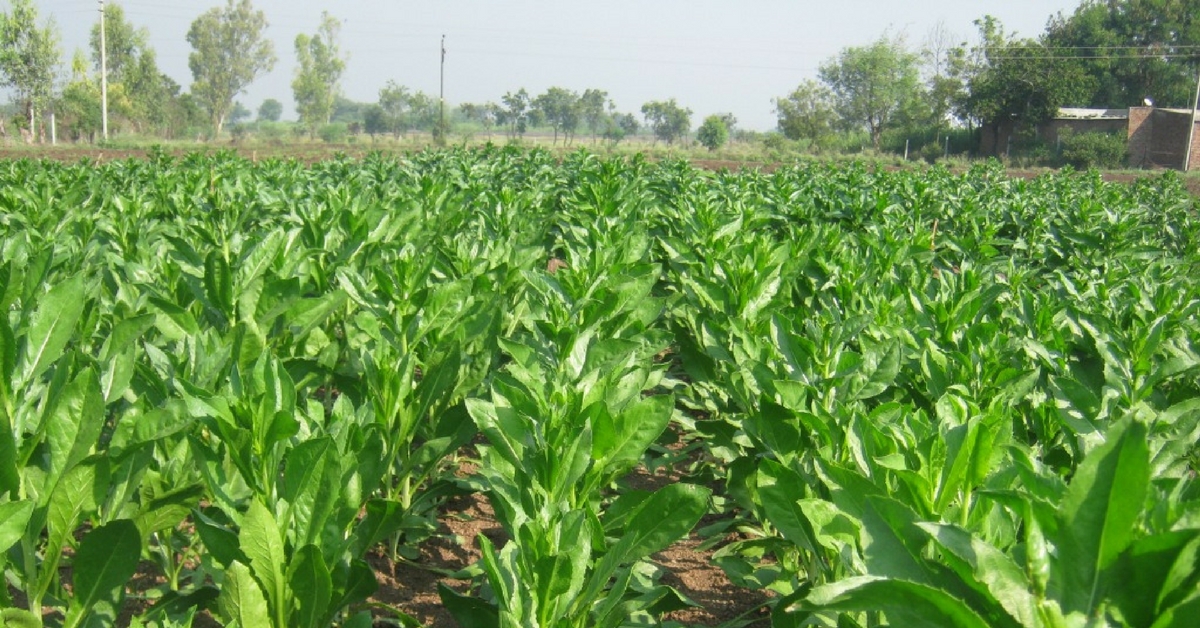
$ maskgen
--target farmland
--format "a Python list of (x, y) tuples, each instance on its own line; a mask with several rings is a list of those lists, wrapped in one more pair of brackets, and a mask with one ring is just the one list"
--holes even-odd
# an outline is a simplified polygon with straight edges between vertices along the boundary
[[(303, 162), (200, 155), (76, 163), (21, 160), (0, 163), (0, 550), (0, 626), (412, 626), (412, 616), (376, 598), (380, 562), (420, 569), (429, 543), (464, 543), (480, 560), (439, 575), (441, 604), (463, 626), (611, 627), (681, 623), (694, 602), (679, 590), (661, 553), (686, 539), (746, 597), (767, 602), (742, 620), (759, 626), (1184, 627), (1200, 608), (1200, 231), (1194, 199), (1174, 174), (1114, 185), (1092, 173), (1009, 179), (999, 167), (881, 173), (861, 165), (782, 167), (773, 172), (705, 172), (688, 164), (492, 148)], [(445, 536), (446, 505), (466, 498), (485, 504), (499, 532), (460, 540)]]

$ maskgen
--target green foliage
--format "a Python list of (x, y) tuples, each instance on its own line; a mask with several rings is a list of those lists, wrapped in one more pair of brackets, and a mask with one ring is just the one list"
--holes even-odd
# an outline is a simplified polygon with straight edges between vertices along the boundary
[[(869, 46), (846, 48), (835, 58), (822, 65), (819, 72), (821, 81), (829, 87), (837, 113), (847, 125), (863, 126), (869, 131), (875, 149), (879, 151), (883, 129), (888, 126), (901, 110), (917, 99), (919, 94), (918, 56), (906, 49), (903, 40), (883, 37)], [(811, 110), (821, 106), (815, 103), (808, 106), (811, 116), (816, 114)], [(820, 98), (815, 93), (810, 99)]]
[(1198, 66), (1191, 52), (1200, 42), (1200, 29), (1193, 18), (1200, 10), (1200, 4), (1195, 0), (1156, 2), (1141, 0), (1120, 0), (1112, 2), (1081, 3), (1073, 13), (1053, 15), (1043, 39), (1047, 47), (1087, 50), (1077, 62), (1095, 90), (1073, 104), (1079, 106), (1123, 108), (1149, 97), (1159, 106), (1187, 108), (1191, 106)]
[(281, 102), (275, 99), (269, 98), (263, 101), (257, 112), (257, 118), (259, 121), (274, 122), (278, 122), (282, 116), (283, 106)]
[[(311, 163), (205, 155), (70, 164), (20, 159), (0, 168), (0, 554), (0, 616), (6, 624), (37, 626), (43, 613), (64, 624), (191, 625), (202, 612), (221, 624), (314, 627), (369, 624), (375, 580), (366, 555), (416, 561), (449, 496), (475, 491), (489, 501), (504, 535), (477, 539), (483, 560), (456, 574), (466, 586), (441, 589), (442, 601), (463, 626), (649, 626), (694, 603), (670, 585), (654, 554), (687, 536), (708, 546), (735, 588), (764, 590), (774, 625), (1187, 626), (1200, 602), (1200, 529), (1196, 445), (1200, 430), (1200, 331), (1195, 202), (1174, 174), (1114, 185), (1089, 172), (1013, 181), (994, 163), (964, 172), (876, 169), (860, 163), (787, 165), (770, 172), (703, 172), (680, 160), (614, 159), (491, 147)], [(136, 568), (159, 576), (133, 603), (124, 585)], [(671, 481), (651, 492), (630, 487), (666, 471)]]
[(727, 143), (729, 139), (729, 130), (724, 119), (718, 115), (708, 116), (697, 131), (697, 141), (709, 150), (713, 151)]
[(805, 80), (788, 97), (775, 99), (775, 109), (778, 120), (778, 127), (783, 136), (792, 140), (804, 140), (811, 146), (818, 149), (827, 146), (834, 132), (838, 118), (833, 101), (833, 94), (829, 89), (812, 80)]
[(192, 22), (186, 37), (193, 50), (189, 55), (188, 63), (194, 79), (190, 91), (209, 115), (214, 134), (219, 135), (236, 98), (260, 73), (269, 72), (276, 62), (272, 43), (264, 34), (267, 24), (264, 12), (254, 10), (250, 0), (228, 0), (224, 7), (210, 9)]
[(345, 142), (348, 135), (348, 128), (346, 124), (342, 123), (334, 123), (332, 124), (325, 124), (320, 127), (318, 135), (322, 141), (333, 144)]
[(679, 106), (674, 98), (667, 101), (652, 101), (644, 104), (641, 109), (643, 115), (656, 138), (671, 144), (684, 137), (690, 132), (692, 110)]
[(982, 42), (976, 52), (982, 59), (980, 65), (972, 70), (967, 82), (968, 93), (962, 109), (970, 119), (990, 127), (994, 132), (1002, 122), (1018, 121), (1033, 125), (1049, 119), (1057, 113), (1059, 108), (1088, 101), (1095, 88), (1095, 79), (1085, 73), (1079, 63), (1067, 58), (1048, 56), (1042, 42), (1030, 39), (1018, 40), (1006, 33), (998, 21), (990, 16), (976, 21)]
[(1099, 168), (1114, 169), (1124, 164), (1127, 156), (1127, 140), (1124, 134), (1090, 132), (1077, 134), (1060, 132), (1061, 157), (1064, 162), (1078, 169)]
[(340, 78), (345, 69), (346, 61), (337, 45), (341, 23), (326, 12), (322, 12), (321, 23), (316, 34), (311, 36), (302, 33), (296, 37), (295, 46), (298, 63), (292, 85), (300, 121), (309, 128), (310, 135), (315, 135), (319, 126), (329, 123), (334, 111), (335, 100), (340, 94)]
[(39, 29), (37, 7), (29, 0), (12, 0), (10, 12), (0, 13), (0, 85), (13, 88), (22, 104), (29, 120), (37, 119), (35, 114), (47, 104), (51, 96), (59, 62), (59, 36), (55, 23), (49, 18)]
[(544, 93), (534, 98), (530, 104), (538, 119), (553, 127), (555, 144), (560, 133), (564, 136), (564, 144), (569, 145), (583, 116), (582, 104), (579, 95), (575, 92), (558, 87), (551, 87)]

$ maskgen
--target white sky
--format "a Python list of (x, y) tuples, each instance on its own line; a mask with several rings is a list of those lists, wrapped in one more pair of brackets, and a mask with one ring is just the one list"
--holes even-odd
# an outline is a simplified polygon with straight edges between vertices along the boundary
[[(805, 78), (815, 78), (818, 66), (845, 47), (868, 44), (886, 32), (902, 34), (917, 47), (939, 23), (960, 41), (975, 41), (974, 20), (990, 13), (1021, 37), (1041, 33), (1052, 14), (1073, 11), (1081, 0), (929, 0), (923, 3), (870, 0), (787, 1), (783, 0), (644, 0), (561, 1), (537, 0), (424, 0), (369, 1), (255, 0), (254, 7), (265, 11), (279, 61), (272, 72), (257, 79), (238, 100), (254, 111), (265, 98), (276, 98), (285, 104), (285, 118), (294, 117), (290, 83), (295, 67), (293, 44), (296, 34), (315, 32), (322, 9), (343, 20), (342, 49), (350, 54), (342, 90), (352, 100), (375, 102), (379, 89), (389, 78), (416, 90), (438, 93), (439, 37), (447, 35), (446, 98), (451, 103), (498, 101), (504, 93), (525, 87), (533, 96), (554, 85), (580, 91), (589, 88), (605, 89), (621, 111), (637, 112), (645, 101), (672, 98), (694, 111), (693, 123), (712, 113), (732, 112), (743, 128), (767, 130), (775, 127), (772, 99), (786, 95)], [(186, 63), (190, 47), (184, 38), (191, 22), (207, 8), (224, 4), (224, 0), (118, 0), (132, 24), (147, 27), (162, 70), (186, 89), (193, 79)], [(60, 30), (65, 66), (76, 48), (86, 49), (90, 29), (98, 18), (98, 0), (36, 0), (41, 17), (53, 16)]]

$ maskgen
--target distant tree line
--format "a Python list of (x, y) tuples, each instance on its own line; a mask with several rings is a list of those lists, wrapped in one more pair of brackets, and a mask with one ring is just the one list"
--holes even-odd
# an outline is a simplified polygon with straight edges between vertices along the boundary
[(816, 80), (803, 81), (792, 93), (774, 100), (779, 129), (787, 138), (801, 142), (816, 151), (837, 149), (857, 133), (863, 133), (875, 149), (897, 149), (909, 137), (930, 145), (936, 155), (943, 139), (955, 134), (996, 133), (1006, 123), (1024, 123), (1030, 127), (1053, 117), (1061, 107), (1123, 108), (1142, 104), (1145, 98), (1159, 106), (1190, 108), (1200, 64), (1200, 0), (1085, 0), (1073, 13), (1054, 15), (1042, 35), (1023, 39), (1006, 32), (1000, 21), (988, 15), (976, 21), (977, 35), (975, 43), (957, 42), (942, 26), (931, 32), (921, 47), (912, 46), (902, 37), (884, 35), (869, 45), (847, 48), (821, 66)]
[[(975, 42), (962, 41), (939, 26), (918, 47), (901, 36), (884, 35), (868, 45), (847, 47), (821, 65), (816, 79), (801, 82), (792, 92), (774, 100), (779, 135), (815, 152), (867, 147), (885, 151), (907, 146), (926, 155), (938, 154), (951, 138), (960, 144), (1012, 122), (1036, 124), (1051, 117), (1063, 106), (1122, 108), (1150, 99), (1160, 106), (1189, 107), (1200, 61), (1200, 0), (1086, 0), (1071, 13), (1054, 15), (1038, 37), (1017, 38), (990, 15), (977, 20)], [(193, 80), (187, 91), (160, 70), (146, 29), (132, 26), (118, 1), (104, 4), (109, 130), (168, 138), (220, 135), (231, 124), (235, 137), (256, 114), (236, 100), (255, 79), (273, 68), (277, 60), (265, 16), (248, 0), (230, 0), (197, 16), (185, 36), (193, 48), (188, 60)], [(444, 113), (450, 121), (515, 141), (536, 127), (551, 136), (551, 143), (572, 146), (583, 132), (591, 142), (617, 143), (639, 132), (669, 145), (690, 138), (713, 150), (739, 135), (730, 114), (709, 115), (694, 129), (691, 110), (672, 99), (645, 102), (637, 112), (619, 111), (604, 89), (573, 90), (555, 86), (535, 95), (522, 88), (504, 94), (496, 101), (460, 104)], [(87, 52), (77, 49), (68, 68), (61, 69), (57, 24), (40, 18), (33, 0), (10, 0), (0, 5), (0, 83), (15, 93), (16, 115), (0, 121), (0, 136), (18, 130), (31, 140), (45, 136), (40, 114), (53, 109), (63, 138), (95, 142), (101, 129), (100, 83), (101, 47), (99, 23), (93, 26)], [(357, 103), (344, 98), (340, 83), (349, 59), (340, 46), (340, 20), (324, 12), (313, 33), (298, 35), (293, 43), (298, 63), (290, 86), (299, 124), (296, 134), (316, 137), (332, 124), (351, 132), (399, 138), (417, 130), (445, 137), (439, 98), (388, 80), (373, 103)], [(279, 122), (285, 107), (278, 99), (266, 99), (256, 111), (260, 124)]]

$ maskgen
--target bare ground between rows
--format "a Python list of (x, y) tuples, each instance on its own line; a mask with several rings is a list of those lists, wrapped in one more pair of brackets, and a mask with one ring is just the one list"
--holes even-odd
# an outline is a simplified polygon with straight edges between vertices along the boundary
[[(420, 546), (420, 559), (416, 563), (392, 562), (380, 552), (372, 553), (367, 560), (375, 570), (380, 587), (372, 600), (398, 609), (414, 617), (429, 628), (456, 628), (460, 626), (442, 605), (438, 593), (438, 585), (443, 584), (460, 592), (467, 590), (468, 582), (439, 575), (467, 568), (480, 557), (479, 536), (483, 535), (499, 546), (508, 538), (495, 519), (493, 511), (483, 494), (475, 493), (451, 499), (444, 504), (439, 520), (439, 533)], [(703, 540), (693, 535), (652, 556), (653, 560), (668, 571), (662, 582), (675, 588), (700, 606), (672, 613), (663, 618), (694, 626), (716, 626), (747, 613), (754, 617), (767, 600), (765, 594), (736, 587), (710, 559), (715, 549), (700, 549)], [(652, 490), (675, 480), (665, 473), (651, 475), (640, 469), (626, 479), (630, 488)], [(770, 623), (763, 614), (763, 622), (754, 624), (764, 626)]]

